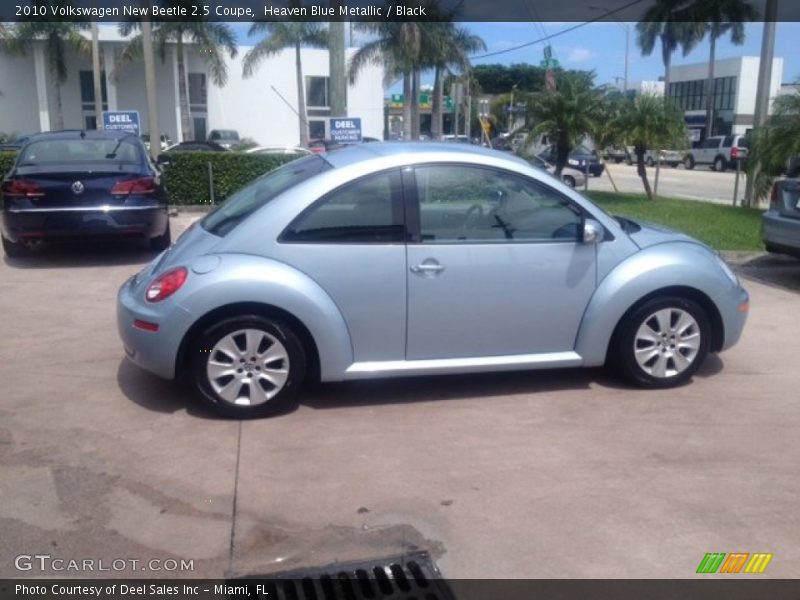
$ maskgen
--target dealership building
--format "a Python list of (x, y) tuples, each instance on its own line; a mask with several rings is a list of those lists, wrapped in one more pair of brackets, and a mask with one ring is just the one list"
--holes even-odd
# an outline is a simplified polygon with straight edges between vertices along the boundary
[[(203, 49), (187, 42), (187, 76), (191, 123), (195, 139), (203, 140), (212, 129), (232, 129), (262, 145), (297, 145), (299, 141), (299, 122), (297, 112), (297, 84), (294, 48), (288, 48), (261, 63), (252, 77), (245, 79), (242, 74), (242, 59), (250, 47), (240, 46), (233, 60), (226, 54), (228, 80), (225, 86), (219, 88), (211, 81), (202, 58)], [(34, 42), (24, 57), (0, 53), (0, 132), (22, 134), (49, 131), (53, 127), (57, 101), (54, 78), (49, 70), (44, 42)], [(115, 72), (114, 67), (126, 41), (113, 26), (99, 26), (103, 109), (113, 111), (135, 110), (139, 112), (143, 133), (147, 133), (148, 116), (143, 62), (129, 62)], [(69, 50), (66, 59), (68, 78), (61, 86), (61, 102), (64, 127), (70, 129), (90, 129), (96, 126), (91, 56)], [(367, 65), (347, 90), (347, 116), (361, 118), (362, 135), (382, 138), (384, 126), (383, 68), (379, 65)], [(328, 95), (329, 59), (327, 49), (302, 48), (301, 55), (304, 79), (307, 120), (311, 137), (323, 137), (327, 119), (330, 114)], [(174, 142), (184, 141), (181, 130), (177, 53), (174, 44), (162, 60), (156, 55), (157, 102), (159, 126)], [(348, 48), (348, 58), (356, 50)]]

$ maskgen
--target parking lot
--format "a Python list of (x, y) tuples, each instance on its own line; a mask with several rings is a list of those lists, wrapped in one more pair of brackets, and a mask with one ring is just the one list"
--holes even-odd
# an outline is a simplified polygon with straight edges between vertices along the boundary
[[(421, 548), (430, 551), (446, 577), (617, 578), (690, 578), (706, 552), (773, 552), (765, 577), (798, 577), (800, 522), (800, 407), (798, 403), (800, 338), (796, 284), (800, 267), (780, 259), (772, 271), (768, 260), (741, 270), (759, 277), (744, 281), (751, 295), (751, 316), (740, 345), (718, 357), (711, 357), (690, 386), (644, 393), (625, 386), (599, 369), (440, 377), (321, 385), (305, 390), (298, 411), (277, 418), (242, 422), (220, 420), (197, 406), (188, 385), (161, 381), (126, 362), (116, 331), (114, 298), (120, 284), (153, 257), (128, 245), (64, 247), (0, 264), (0, 371), (3, 383), (0, 416), (0, 577), (41, 576), (40, 570), (18, 571), (15, 556), (41, 554), (68, 559), (139, 560), (138, 566), (96, 575), (221, 577), (230, 574), (260, 574), (335, 561), (386, 556)], [(158, 571), (154, 560), (193, 560), (193, 570)], [(172, 220), (175, 235), (195, 217), (184, 215)]]

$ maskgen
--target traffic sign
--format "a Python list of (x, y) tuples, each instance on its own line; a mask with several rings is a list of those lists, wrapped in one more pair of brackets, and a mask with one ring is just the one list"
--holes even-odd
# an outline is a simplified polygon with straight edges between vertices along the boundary
[(357, 143), (362, 141), (361, 118), (346, 117), (348, 118), (330, 118), (329, 123), (329, 137), (332, 142), (342, 144)]
[(136, 135), (140, 135), (140, 120), (138, 111), (103, 111), (103, 129), (113, 131), (124, 131), (132, 133)]

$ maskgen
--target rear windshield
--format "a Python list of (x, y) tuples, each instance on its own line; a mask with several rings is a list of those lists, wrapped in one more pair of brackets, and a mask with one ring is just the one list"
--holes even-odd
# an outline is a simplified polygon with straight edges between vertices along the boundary
[(205, 217), (201, 222), (202, 227), (211, 233), (220, 236), (224, 236), (240, 222), (279, 195), (291, 188), (332, 167), (323, 159), (315, 154), (291, 162), (257, 179), (237, 192)]
[(238, 132), (234, 130), (217, 130), (212, 133), (211, 139), (235, 140), (238, 140), (239, 138)]
[(19, 166), (30, 166), (43, 164), (90, 162), (108, 162), (118, 164), (136, 164), (140, 162), (139, 148), (134, 141), (123, 137), (118, 139), (46, 139), (33, 141), (23, 148), (19, 161)]

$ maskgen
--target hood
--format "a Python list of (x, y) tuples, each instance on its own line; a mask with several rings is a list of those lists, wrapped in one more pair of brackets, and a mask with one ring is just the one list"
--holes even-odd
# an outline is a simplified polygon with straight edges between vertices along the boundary
[(631, 238), (641, 249), (663, 243), (674, 242), (686, 242), (693, 243), (707, 247), (705, 244), (690, 236), (675, 230), (653, 223), (625, 218), (626, 220), (633, 225), (625, 228)]

